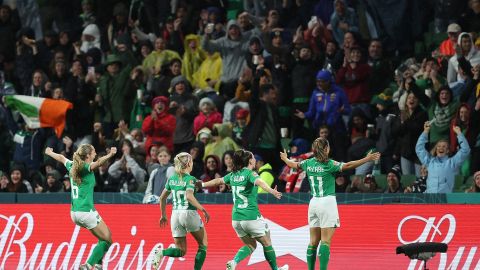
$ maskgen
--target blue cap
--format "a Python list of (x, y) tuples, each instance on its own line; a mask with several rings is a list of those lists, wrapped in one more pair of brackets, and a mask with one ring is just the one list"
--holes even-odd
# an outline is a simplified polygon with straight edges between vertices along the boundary
[(316, 78), (318, 80), (322, 80), (331, 82), (332, 81), (332, 77), (331, 73), (327, 70), (321, 70), (317, 73)]
[(254, 154), (254, 157), (256, 161), (263, 161), (263, 159), (260, 155), (256, 154)]

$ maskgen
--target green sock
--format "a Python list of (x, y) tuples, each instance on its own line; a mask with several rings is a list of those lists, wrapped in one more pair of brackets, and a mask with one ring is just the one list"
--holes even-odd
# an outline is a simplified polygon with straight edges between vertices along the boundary
[(92, 253), (87, 261), (87, 263), (93, 266), (96, 264), (101, 264), (104, 255), (108, 250), (111, 244), (111, 243), (101, 240), (100, 239), (92, 252)]
[(234, 258), (234, 260), (237, 264), (238, 263), (247, 257), (252, 253), (252, 251), (248, 246), (244, 246), (240, 248)]
[(182, 257), (184, 255), (181, 249), (177, 248), (170, 248), (163, 250), (163, 256), (174, 257)]
[(268, 247), (264, 247), (264, 255), (270, 266), (272, 270), (276, 270), (278, 269), (276, 261), (276, 257), (275, 252), (272, 246), (266, 246)]
[(207, 247), (205, 246), (199, 246), (197, 252), (195, 259), (195, 261), (194, 270), (198, 270), (202, 269), (202, 267), (206, 257)]
[(313, 246), (309, 245), (307, 251), (306, 255), (307, 257), (307, 264), (308, 270), (314, 270), (315, 268), (317, 248), (317, 246)]
[(319, 254), (320, 262), (320, 270), (327, 270), (329, 260), (330, 256), (330, 246), (326, 244), (322, 243), (320, 246), (318, 256)]

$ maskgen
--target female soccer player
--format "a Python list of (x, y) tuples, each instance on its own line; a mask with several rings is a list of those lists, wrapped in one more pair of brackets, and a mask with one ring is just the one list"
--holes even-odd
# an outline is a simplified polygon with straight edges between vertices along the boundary
[(380, 153), (369, 153), (362, 159), (345, 163), (340, 163), (328, 158), (330, 150), (328, 140), (321, 138), (317, 138), (312, 145), (314, 157), (299, 162), (295, 162), (288, 159), (286, 151), (280, 153), (280, 157), (290, 168), (301, 169), (306, 172), (307, 178), (310, 183), (312, 198), (309, 204), (308, 215), (308, 219), (310, 230), (310, 243), (307, 250), (307, 260), (308, 270), (313, 270), (315, 266), (317, 246), (321, 240), (321, 244), (317, 255), (320, 257), (320, 270), (327, 270), (330, 254), (330, 245), (332, 237), (336, 228), (340, 227), (339, 217), (335, 195), (335, 173), (346, 170), (355, 168), (367, 162), (380, 159)]
[(74, 223), (91, 231), (94, 236), (98, 238), (98, 242), (89, 258), (86, 264), (80, 265), (79, 270), (88, 270), (93, 269), (98, 270), (102, 269), (102, 260), (104, 255), (108, 250), (112, 242), (111, 236), (111, 232), (94, 207), (93, 199), (94, 187), (96, 182), (93, 170), (100, 166), (116, 154), (117, 150), (115, 147), (110, 148), (110, 153), (94, 161), (96, 154), (94, 147), (89, 144), (82, 144), (73, 155), (73, 162), (62, 155), (53, 152), (52, 148), (48, 147), (45, 150), (45, 154), (62, 163), (66, 168), (70, 176), (71, 192), (71, 218)]
[(189, 231), (198, 243), (198, 250), (195, 259), (194, 270), (201, 270), (206, 257), (207, 245), (207, 235), (202, 220), (196, 210), (203, 212), (205, 219), (205, 223), (208, 223), (210, 217), (208, 213), (196, 199), (194, 194), (196, 179), (189, 174), (193, 168), (193, 159), (191, 155), (182, 151), (174, 157), (174, 166), (175, 172), (168, 180), (164, 190), (160, 196), (160, 204), (161, 212), (160, 227), (164, 227), (168, 224), (166, 212), (166, 201), (169, 194), (173, 192), (173, 208), (171, 218), (171, 229), (176, 248), (169, 248), (164, 250), (160, 248), (156, 250), (153, 265), (154, 269), (158, 268), (159, 264), (164, 256), (175, 257), (183, 257), (187, 250), (186, 235)]
[(233, 260), (227, 262), (227, 270), (234, 270), (239, 262), (249, 256), (256, 248), (256, 241), (260, 242), (264, 249), (264, 254), (272, 270), (289, 270), (288, 264), (279, 268), (277, 267), (275, 251), (272, 246), (267, 224), (259, 212), (257, 200), (257, 191), (259, 186), (264, 190), (274, 195), (279, 200), (283, 194), (273, 189), (260, 178), (253, 170), (255, 168), (256, 160), (251, 152), (243, 150), (237, 150), (233, 156), (233, 170), (224, 177), (201, 183), (202, 187), (209, 187), (227, 184), (231, 186), (233, 195), (234, 206), (232, 210), (232, 225), (238, 236), (246, 246), (240, 248)]

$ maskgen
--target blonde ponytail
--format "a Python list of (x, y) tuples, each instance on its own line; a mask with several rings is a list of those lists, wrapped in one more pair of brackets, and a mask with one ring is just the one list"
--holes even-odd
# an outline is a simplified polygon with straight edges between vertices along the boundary
[(329, 146), (329, 141), (323, 138), (317, 138), (312, 144), (312, 149), (315, 157), (318, 161), (323, 163), (328, 161), (328, 154), (326, 150)]
[(82, 181), (81, 176), (81, 171), (85, 164), (85, 161), (88, 156), (92, 151), (93, 150), (93, 146), (89, 144), (82, 144), (73, 155), (73, 163), (72, 167), (70, 171), (70, 175), (77, 185), (80, 185)]
[(192, 156), (188, 153), (184, 152), (180, 152), (182, 153), (177, 154), (174, 159), (174, 169), (175, 171), (178, 175), (181, 180), (183, 176), (183, 175), (188, 167), (189, 164), (192, 160)]

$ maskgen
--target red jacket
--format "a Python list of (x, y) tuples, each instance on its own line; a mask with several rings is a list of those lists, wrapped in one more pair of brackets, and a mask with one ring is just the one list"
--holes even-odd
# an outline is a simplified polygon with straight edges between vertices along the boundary
[(164, 110), (163, 112), (158, 115), (156, 120), (152, 119), (151, 115), (148, 115), (143, 122), (142, 126), (142, 130), (146, 137), (145, 148), (148, 156), (150, 147), (153, 143), (160, 142), (168, 148), (170, 152), (173, 152), (173, 136), (176, 126), (176, 118)]
[(221, 113), (220, 113), (216, 111), (212, 112), (207, 116), (201, 112), (195, 117), (194, 122), (193, 130), (195, 137), (201, 129), (205, 127), (209, 128), (211, 130), (213, 129), (213, 125), (216, 123), (222, 123), (222, 117)]
[(337, 84), (342, 85), (347, 96), (350, 104), (366, 103), (370, 103), (372, 96), (370, 91), (368, 87), (369, 83), (369, 79), (371, 74), (371, 67), (367, 64), (363, 63), (359, 63), (355, 69), (352, 69), (350, 65), (347, 65), (347, 67), (341, 67), (338, 71), (336, 75), (336, 80)]

